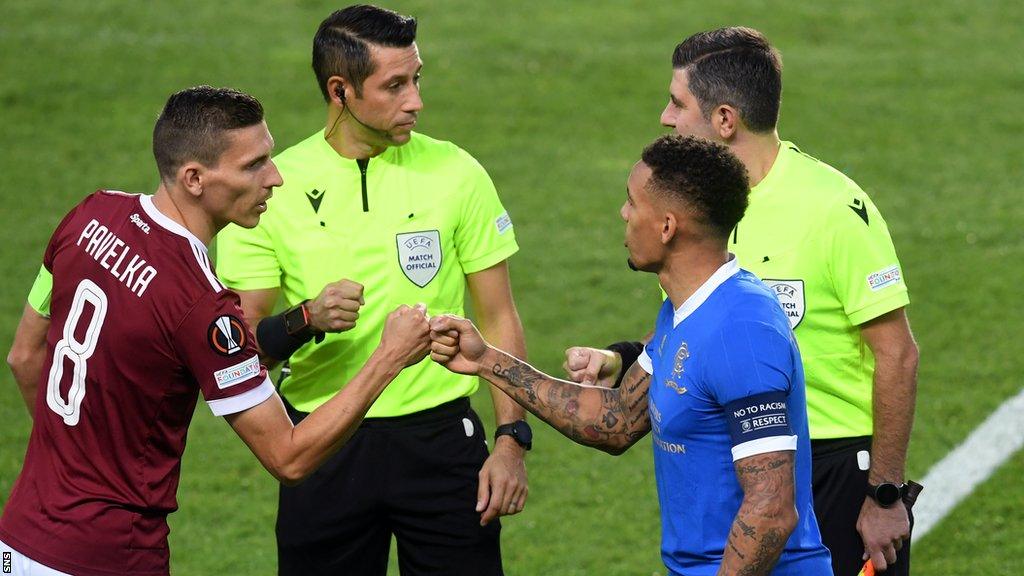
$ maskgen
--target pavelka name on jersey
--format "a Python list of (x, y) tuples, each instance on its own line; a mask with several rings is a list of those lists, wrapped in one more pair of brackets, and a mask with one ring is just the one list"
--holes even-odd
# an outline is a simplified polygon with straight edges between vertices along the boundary
[(155, 268), (147, 264), (146, 260), (105, 226), (100, 224), (96, 219), (92, 219), (83, 229), (75, 245), (81, 247), (85, 241), (84, 251), (133, 293), (141, 297), (157, 273)]

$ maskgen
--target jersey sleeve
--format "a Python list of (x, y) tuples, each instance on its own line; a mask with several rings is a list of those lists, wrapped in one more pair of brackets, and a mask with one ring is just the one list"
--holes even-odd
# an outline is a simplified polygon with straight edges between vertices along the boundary
[(461, 266), (466, 274), (477, 272), (498, 264), (517, 252), (518, 248), (511, 219), (501, 203), (494, 185), (484, 168), (464, 151), (466, 170), (465, 189), (461, 191), (460, 221), (455, 233), (455, 242)]
[(251, 331), (245, 323), (235, 295), (227, 290), (207, 295), (189, 312), (174, 334), (174, 345), (184, 365), (196, 380), (213, 415), (222, 416), (243, 411), (260, 404), (274, 393), (274, 387), (259, 360)]
[(902, 270), (886, 223), (872, 201), (860, 189), (854, 189), (848, 202), (839, 203), (829, 212), (828, 219), (829, 240), (826, 244), (830, 252), (826, 255), (833, 286), (852, 325), (858, 325), (909, 304), (909, 297)]
[(792, 344), (788, 338), (770, 325), (757, 322), (740, 322), (731, 325), (710, 340), (706, 350), (702, 350), (702, 380), (710, 388), (706, 392), (723, 408), (725, 417), (729, 425), (734, 461), (751, 456), (768, 452), (796, 450), (797, 438), (790, 424), (788, 403), (795, 368)]
[(280, 287), (281, 267), (271, 239), (263, 218), (261, 224), (249, 230), (234, 224), (227, 225), (216, 237), (217, 262), (216, 267), (218, 275), (223, 283), (234, 290), (252, 290), (276, 288)]

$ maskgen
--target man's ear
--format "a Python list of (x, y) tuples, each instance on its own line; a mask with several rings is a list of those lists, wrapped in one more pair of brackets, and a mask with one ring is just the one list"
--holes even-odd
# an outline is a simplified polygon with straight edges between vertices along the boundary
[(735, 137), (741, 125), (741, 121), (738, 110), (732, 106), (727, 104), (721, 104), (712, 111), (710, 120), (713, 129), (722, 140), (728, 141)]
[(663, 245), (667, 245), (672, 242), (678, 231), (679, 225), (680, 223), (677, 215), (671, 211), (666, 211), (663, 217), (661, 235), (660, 240)]
[(191, 195), (196, 198), (202, 195), (203, 187), (203, 178), (205, 174), (205, 169), (200, 163), (194, 161), (183, 164), (177, 171), (177, 179), (180, 186)]

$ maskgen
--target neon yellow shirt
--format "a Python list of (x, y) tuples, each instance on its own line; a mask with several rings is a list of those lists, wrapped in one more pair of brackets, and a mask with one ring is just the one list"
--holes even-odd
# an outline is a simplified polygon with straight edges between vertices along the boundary
[(751, 191), (749, 208), (730, 239), (729, 249), (737, 255), (741, 266), (759, 276), (774, 289), (795, 330), (805, 369), (810, 433), (814, 440), (872, 435), (872, 393), (874, 357), (861, 336), (859, 325), (910, 303), (907, 288), (887, 226), (876, 207), (857, 184), (833, 168), (805, 154), (790, 142), (782, 142), (778, 157), (766, 177)]
[[(346, 278), (364, 285), (364, 303), (354, 329), (328, 336), (321, 344), (307, 343), (290, 358), (290, 374), (281, 384), (281, 392), (298, 410), (311, 411), (323, 403), (355, 376), (378, 344), (387, 314), (401, 304), (426, 303), (429, 314), (464, 314), (465, 276), (502, 262), (518, 250), (510, 220), (487, 173), (469, 154), (452, 144), (414, 133), (410, 142), (400, 147), (390, 147), (363, 166), (336, 153), (320, 131), (274, 158), (285, 184), (276, 190), (257, 228), (246, 230), (231, 224), (217, 236), (217, 270), (224, 284), (236, 290), (281, 288), (288, 305), (315, 298), (326, 284)], [(475, 392), (479, 379), (456, 375), (428, 359), (403, 371), (384, 391), (368, 412), (369, 417), (397, 416), (424, 410)]]

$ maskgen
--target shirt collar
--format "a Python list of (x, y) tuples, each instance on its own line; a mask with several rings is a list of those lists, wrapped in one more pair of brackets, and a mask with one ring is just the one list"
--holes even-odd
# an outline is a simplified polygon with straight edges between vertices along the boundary
[(674, 311), (673, 322), (673, 327), (677, 326), (701, 306), (720, 285), (733, 276), (739, 271), (738, 262), (734, 254), (730, 253), (727, 261), (718, 269), (681, 305)]
[(204, 254), (207, 250), (206, 245), (192, 233), (183, 226), (161, 212), (157, 208), (154, 203), (151, 195), (142, 194), (138, 197), (143, 210), (150, 219), (156, 224), (174, 234), (184, 237), (194, 245), (201, 247)]

